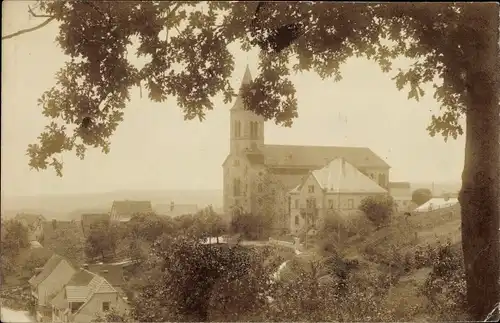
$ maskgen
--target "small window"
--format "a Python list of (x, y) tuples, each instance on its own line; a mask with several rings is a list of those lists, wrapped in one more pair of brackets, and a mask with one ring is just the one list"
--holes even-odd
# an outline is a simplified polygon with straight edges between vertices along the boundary
[(334, 207), (334, 203), (333, 199), (329, 199), (328, 202), (328, 208), (333, 209)]
[(102, 311), (107, 312), (105, 311), (109, 311), (110, 307), (110, 302), (103, 302), (102, 305)]
[(299, 199), (296, 199), (295, 202), (295, 209), (299, 209)]
[(299, 220), (300, 222), (299, 216), (295, 216), (295, 224), (296, 226), (299, 225)]
[(353, 199), (349, 199), (348, 202), (348, 209), (354, 209), (354, 201)]
[(310, 193), (314, 193), (314, 185), (309, 185), (308, 188), (308, 192)]

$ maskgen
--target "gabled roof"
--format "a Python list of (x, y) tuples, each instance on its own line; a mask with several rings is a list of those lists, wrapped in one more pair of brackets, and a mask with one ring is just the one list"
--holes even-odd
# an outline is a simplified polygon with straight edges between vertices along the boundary
[(92, 264), (88, 266), (88, 271), (101, 276), (105, 279), (114, 287), (122, 286), (125, 283), (123, 273), (123, 264)]
[(59, 293), (55, 296), (51, 302), (53, 305), (61, 309), (67, 308), (67, 304), (70, 302), (80, 302), (84, 303), (75, 314), (81, 310), (92, 297), (95, 293), (115, 293), (117, 292), (106, 279), (85, 269), (81, 269), (75, 273), (71, 279)]
[(313, 169), (317, 169), (323, 166), (330, 160), (341, 157), (357, 168), (374, 167), (389, 168), (390, 166), (370, 149), (365, 147), (349, 147), (327, 146), (307, 146), (285, 145), (264, 145), (263, 149), (263, 153), (265, 157), (265, 165), (271, 167), (307, 167)]
[(342, 158), (335, 158), (324, 167), (318, 170), (313, 171), (312, 174), (316, 179), (322, 189), (329, 193), (386, 193), (387, 191), (361, 172), (355, 167)]
[(45, 264), (42, 270), (39, 274), (34, 276), (30, 278), (29, 283), (31, 286), (36, 287), (46, 279), (62, 261), (67, 261), (71, 266), (71, 263), (61, 256), (56, 254), (54, 254)]
[(118, 216), (121, 220), (127, 220), (131, 218), (135, 214), (145, 214), (153, 212), (152, 206), (150, 201), (138, 201), (127, 200), (123, 201), (114, 201), (112, 207), (116, 212)]

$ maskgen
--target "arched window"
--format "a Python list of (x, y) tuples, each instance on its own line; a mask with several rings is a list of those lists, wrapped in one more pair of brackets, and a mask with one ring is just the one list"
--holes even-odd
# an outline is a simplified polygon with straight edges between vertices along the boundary
[(252, 138), (257, 139), (259, 137), (258, 132), (259, 131), (258, 128), (258, 124), (259, 126), (258, 122), (254, 122), (254, 137)]
[(241, 136), (241, 122), (239, 121), (235, 121), (234, 124), (234, 136), (237, 138)]
[(257, 139), (259, 137), (258, 132), (258, 122), (254, 121), (250, 121), (249, 125), (250, 127), (250, 134), (249, 134), (251, 139)]

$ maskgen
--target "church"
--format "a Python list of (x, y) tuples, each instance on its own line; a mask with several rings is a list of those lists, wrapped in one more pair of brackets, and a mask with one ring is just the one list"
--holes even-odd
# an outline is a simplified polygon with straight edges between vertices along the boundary
[[(317, 146), (275, 145), (266, 144), (264, 137), (264, 118), (244, 108), (242, 99), (239, 95), (230, 111), (230, 151), (223, 164), (223, 203), (224, 213), (229, 214), (235, 206), (247, 212), (254, 212), (259, 203), (259, 194), (269, 194), (262, 191), (259, 179), (263, 174), (271, 174), (279, 183), (286, 196), (293, 189), (307, 176), (313, 171), (322, 168), (335, 158), (342, 158), (383, 188), (388, 189), (390, 166), (381, 158), (368, 148), (361, 147)], [(247, 65), (242, 81), (242, 86), (252, 81), (250, 70)], [(281, 210), (284, 226), (289, 219), (289, 208), (285, 205)]]

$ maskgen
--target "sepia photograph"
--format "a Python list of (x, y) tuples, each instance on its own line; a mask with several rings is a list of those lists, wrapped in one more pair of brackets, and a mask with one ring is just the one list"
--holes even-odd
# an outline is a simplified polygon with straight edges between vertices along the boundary
[(500, 315), (500, 14), (498, 2), (153, 1), (89, 0), (6, 0), (2, 2), (0, 320), (9, 323), (270, 322), (418, 322), (499, 321)]

